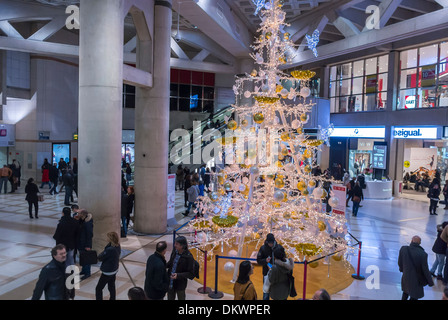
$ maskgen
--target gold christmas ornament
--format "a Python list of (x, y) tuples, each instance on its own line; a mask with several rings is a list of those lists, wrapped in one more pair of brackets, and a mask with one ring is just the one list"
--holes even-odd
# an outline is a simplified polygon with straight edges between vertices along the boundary
[(280, 99), (279, 97), (275, 97), (261, 96), (254, 96), (254, 98), (258, 103), (263, 104), (272, 104), (276, 102)]
[(321, 221), (318, 221), (318, 225), (319, 231), (323, 231), (326, 230), (326, 226), (325, 222)]
[(228, 129), (233, 130), (235, 130), (238, 126), (236, 121), (234, 120), (232, 120), (228, 122), (227, 125)]
[(290, 138), (291, 138), (289, 133), (287, 132), (283, 132), (280, 137), (282, 141), (286, 141), (285, 142), (290, 140)]
[(234, 216), (230, 215), (229, 214), (226, 218), (222, 218), (219, 216), (215, 216), (212, 218), (212, 222), (216, 225), (223, 228), (228, 228), (233, 226), (238, 222), (238, 218)]
[(283, 179), (281, 178), (276, 178), (274, 183), (276, 187), (280, 189), (284, 187), (285, 185), (285, 183)]
[(308, 81), (316, 75), (316, 72), (308, 70), (295, 70), (291, 72), (291, 74), (295, 79), (300, 80)]
[(254, 122), (256, 122), (257, 124), (261, 124), (264, 120), (264, 115), (261, 113), (257, 113), (253, 116)]
[(312, 243), (300, 243), (295, 245), (295, 249), (301, 254), (310, 257), (310, 256), (314, 256), (317, 254), (321, 252), (321, 248)]

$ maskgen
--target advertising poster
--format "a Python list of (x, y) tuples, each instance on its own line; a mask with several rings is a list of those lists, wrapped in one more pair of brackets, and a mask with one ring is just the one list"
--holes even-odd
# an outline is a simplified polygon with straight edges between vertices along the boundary
[(433, 177), (437, 168), (437, 148), (411, 148), (405, 149), (404, 156), (404, 166), (403, 164), (405, 175), (406, 173), (413, 174), (420, 173), (420, 175), (424, 173), (428, 173), (430, 177)]
[(168, 176), (167, 189), (167, 220), (172, 219), (174, 218), (175, 212), (175, 187), (176, 175), (174, 174), (169, 174)]
[(430, 87), (435, 85), (436, 65), (429, 65), (427, 66), (423, 66), (421, 72), (421, 87)]
[(334, 207), (333, 208), (333, 213), (345, 215), (346, 205), (346, 187), (342, 185), (338, 184), (332, 186), (332, 196), (337, 198), (339, 201), (338, 206)]
[(376, 74), (374, 75), (368, 75), (366, 78), (366, 93), (375, 93), (377, 89), (377, 76)]

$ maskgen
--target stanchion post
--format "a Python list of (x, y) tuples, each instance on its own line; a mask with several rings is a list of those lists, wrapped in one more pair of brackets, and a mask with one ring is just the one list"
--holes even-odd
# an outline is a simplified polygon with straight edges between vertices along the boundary
[(358, 259), (357, 273), (356, 274), (352, 274), (352, 278), (359, 280), (364, 280), (365, 278), (364, 276), (360, 275), (360, 271), (361, 255), (362, 242), (360, 240), (359, 242)]
[(306, 291), (307, 275), (307, 262), (305, 259), (304, 264), (304, 270), (303, 287), (303, 296), (302, 300), (306, 300)]
[(197, 289), (198, 293), (204, 294), (208, 294), (211, 292), (211, 288), (207, 287), (206, 284), (207, 265), (207, 251), (204, 251), (204, 278), (203, 287)]
[(223, 292), (218, 291), (218, 269), (219, 259), (219, 255), (216, 255), (215, 258), (215, 290), (209, 293), (208, 296), (213, 299), (219, 299), (223, 297), (224, 296)]

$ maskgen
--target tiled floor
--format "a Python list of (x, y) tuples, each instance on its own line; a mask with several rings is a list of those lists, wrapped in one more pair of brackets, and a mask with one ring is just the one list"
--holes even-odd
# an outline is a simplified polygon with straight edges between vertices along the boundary
[[(429, 216), (428, 205), (426, 198), (416, 194), (416, 200), (412, 200), (412, 191), (402, 197), (391, 200), (365, 200), (356, 218), (351, 216), (350, 208), (346, 211), (351, 233), (362, 242), (362, 255), (360, 272), (367, 280), (356, 280), (347, 288), (331, 297), (337, 300), (359, 299), (386, 300), (396, 300), (401, 298), (400, 280), (401, 276), (396, 263), (400, 246), (408, 244), (414, 235), (419, 235), (422, 239), (422, 244), (429, 256), (428, 261), (430, 268), (435, 257), (431, 250), (436, 234), (436, 225), (448, 219), (442, 204), (438, 209), (439, 216)], [(45, 201), (40, 204), (39, 215), (40, 219), (29, 220), (25, 198), (22, 187), (16, 194), (0, 194), (0, 300), (25, 300), (31, 297), (40, 269), (50, 261), (50, 249), (54, 244), (52, 237), (63, 207), (63, 193), (55, 196), (46, 195)], [(122, 239), (123, 250), (120, 269), (117, 278), (117, 299), (127, 300), (127, 290), (134, 285), (143, 287), (146, 258), (154, 252), (156, 242), (163, 239), (172, 244), (172, 230), (190, 220), (181, 214), (185, 209), (183, 205), (183, 192), (177, 192), (176, 197), (176, 224), (171, 226), (165, 236), (141, 236), (129, 234), (126, 239)], [(94, 291), (99, 277), (98, 266), (92, 266), (92, 277), (82, 282), (80, 289), (76, 291), (76, 300), (94, 299)], [(187, 290), (187, 300), (206, 300), (210, 299), (207, 295), (201, 294), (196, 290), (202, 286), (195, 281), (190, 281)], [(436, 285), (432, 287), (425, 287), (425, 299), (441, 300), (443, 288), (441, 281), (435, 280)], [(349, 260), (357, 268), (357, 255)], [(232, 295), (225, 294), (223, 299), (233, 299)], [(379, 282), (379, 287), (372, 286), (374, 280)], [(380, 273), (371, 273), (375, 268)], [(109, 297), (105, 288), (105, 299)]]

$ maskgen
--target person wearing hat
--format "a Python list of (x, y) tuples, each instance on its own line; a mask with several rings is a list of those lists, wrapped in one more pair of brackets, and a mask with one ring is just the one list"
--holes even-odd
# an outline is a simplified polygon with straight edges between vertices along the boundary
[(174, 249), (171, 255), (169, 262), (167, 263), (168, 273), (170, 277), (167, 300), (175, 300), (177, 294), (178, 300), (185, 300), (186, 297), (185, 292), (187, 285), (188, 279), (193, 279), (194, 258), (188, 249), (188, 244), (187, 240), (184, 236), (180, 236), (175, 239), (174, 245)]
[[(269, 233), (266, 238), (264, 245), (261, 246), (257, 255), (257, 263), (262, 266), (263, 280), (270, 269), (270, 265), (272, 266), (274, 263), (274, 257), (273, 253), (276, 248), (282, 248), (282, 246), (276, 242), (274, 235), (271, 233)], [(269, 293), (263, 293), (263, 300), (269, 300)]]

